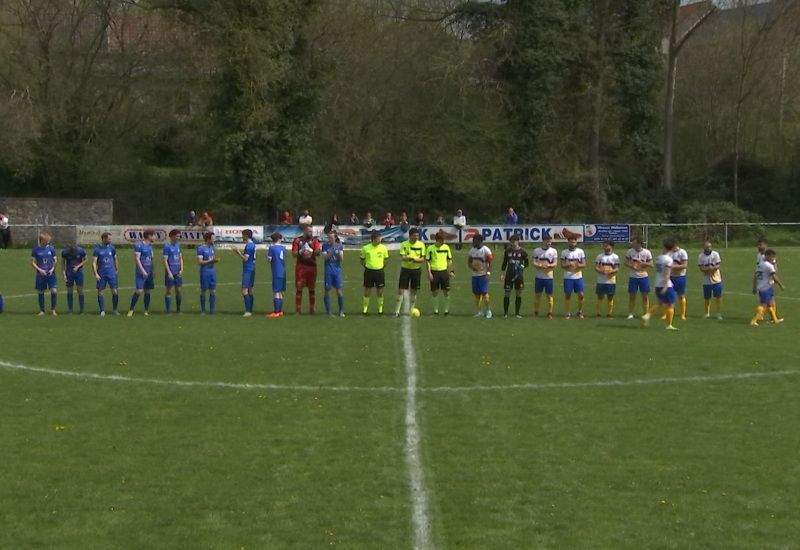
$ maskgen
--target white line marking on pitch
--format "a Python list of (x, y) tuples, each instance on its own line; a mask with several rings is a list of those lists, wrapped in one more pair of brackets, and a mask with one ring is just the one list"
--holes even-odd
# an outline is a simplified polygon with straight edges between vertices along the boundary
[(418, 424), (416, 408), (417, 380), (417, 362), (415, 350), (412, 341), (411, 321), (409, 317), (403, 317), (401, 337), (403, 341), (404, 361), (407, 381), (406, 390), (406, 400), (405, 423), (406, 427), (405, 448), (406, 461), (408, 466), (410, 487), (413, 509), (414, 550), (425, 550), (433, 548), (430, 539), (430, 533), (428, 517), (428, 502), (420, 451), (420, 430)]
[[(336, 386), (257, 384), (220, 382), (186, 381), (131, 377), (118, 375), (108, 375), (43, 368), (12, 363), (0, 360), (0, 368), (58, 376), (105, 381), (135, 383), (179, 387), (218, 388), (244, 390), (361, 392), (382, 392), (387, 393), (407, 391), (407, 388), (384, 386)], [(684, 377), (672, 377), (645, 379), (576, 382), (533, 383), (523, 384), (464, 386), (415, 387), (416, 393), (494, 391), (569, 389), (601, 387), (622, 387), (707, 382), (720, 382), (751, 379), (800, 375), (800, 369), (792, 370)]]

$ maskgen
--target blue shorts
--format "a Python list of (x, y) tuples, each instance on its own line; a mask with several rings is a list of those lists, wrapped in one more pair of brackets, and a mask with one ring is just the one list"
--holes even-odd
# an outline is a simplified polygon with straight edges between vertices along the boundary
[(241, 287), (250, 289), (253, 288), (255, 279), (255, 270), (250, 271), (243, 271), (242, 276), (242, 283)]
[(154, 289), (154, 278), (152, 274), (151, 274), (146, 277), (141, 276), (141, 274), (137, 272), (135, 282), (137, 290), (150, 290)]
[(324, 275), (324, 286), (325, 290), (329, 290), (332, 288), (338, 290), (342, 289), (343, 285), (341, 272), (333, 273), (328, 273), (327, 271)]
[(704, 298), (707, 300), (711, 298), (713, 293), (713, 297), (721, 297), (722, 293), (722, 282), (716, 283), (703, 286), (703, 290)]
[(549, 296), (553, 294), (553, 279), (535, 278), (535, 282), (534, 289), (535, 294), (541, 294), (543, 290)]
[(677, 300), (676, 293), (674, 287), (667, 287), (666, 291), (662, 295), (661, 292), (662, 288), (656, 288), (656, 295), (657, 299), (660, 303), (669, 304), (674, 304)]
[(96, 286), (97, 290), (104, 290), (107, 284), (110, 289), (118, 289), (118, 284), (116, 275), (106, 275), (100, 274), (100, 280), (98, 280)]
[(216, 277), (214, 271), (206, 271), (208, 272), (200, 271), (200, 287), (203, 291), (216, 289)]
[(487, 277), (482, 275), (480, 276), (472, 276), (472, 288), (473, 294), (479, 295), (484, 294), (488, 294), (489, 286), (489, 281)]
[(57, 278), (55, 274), (47, 275), (42, 275), (37, 272), (36, 276), (35, 285), (35, 289), (40, 292), (41, 292), (47, 289), (55, 289), (57, 286)]
[(167, 288), (178, 287), (182, 287), (182, 276), (175, 276), (171, 279), (165, 275), (165, 285)]
[(273, 293), (282, 293), (286, 291), (286, 278), (285, 277), (281, 278), (273, 278), (272, 283), (272, 289)]
[(649, 277), (637, 278), (629, 278), (628, 289), (628, 293), (633, 294), (637, 292), (648, 293), (650, 292), (650, 288)]
[(773, 300), (774, 294), (774, 290), (771, 286), (768, 290), (764, 291), (759, 291), (760, 304), (769, 304)]
[(69, 270), (66, 273), (66, 286), (69, 287), (77, 286), (82, 288), (84, 284), (84, 276), (83, 269), (80, 269), (76, 272)]
[(685, 275), (681, 276), (669, 277), (673, 284), (675, 291), (677, 295), (685, 295), (686, 291), (687, 277), (688, 276)]
[(584, 282), (584, 278), (578, 279), (564, 279), (564, 290), (565, 294), (570, 294), (574, 292), (579, 293), (583, 293), (585, 289)]
[(598, 283), (596, 286), (596, 294), (599, 296), (605, 295), (610, 296), (614, 296), (616, 289), (616, 284), (606, 283), (602, 284)]

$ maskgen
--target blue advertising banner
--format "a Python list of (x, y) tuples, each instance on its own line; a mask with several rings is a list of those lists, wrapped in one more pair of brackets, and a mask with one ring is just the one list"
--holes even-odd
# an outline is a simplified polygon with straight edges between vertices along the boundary
[(601, 243), (607, 240), (613, 241), (616, 243), (625, 243), (630, 242), (630, 225), (594, 224), (596, 225), (585, 225), (584, 232), (584, 242), (595, 243)]

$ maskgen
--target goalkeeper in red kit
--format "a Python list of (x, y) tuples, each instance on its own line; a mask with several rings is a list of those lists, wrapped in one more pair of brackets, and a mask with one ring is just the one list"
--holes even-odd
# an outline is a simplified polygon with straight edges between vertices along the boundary
[(294, 239), (292, 246), (292, 254), (296, 261), (295, 273), (296, 299), (296, 313), (299, 314), (301, 310), (303, 289), (308, 287), (309, 301), (309, 312), (314, 315), (315, 309), (315, 287), (317, 275), (317, 257), (321, 252), (321, 246), (319, 240), (313, 236), (313, 228), (309, 225), (305, 225), (301, 236)]

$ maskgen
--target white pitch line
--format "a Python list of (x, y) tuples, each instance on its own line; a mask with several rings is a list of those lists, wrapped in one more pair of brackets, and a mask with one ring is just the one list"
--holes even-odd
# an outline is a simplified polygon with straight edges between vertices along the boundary
[(404, 361), (407, 380), (406, 389), (406, 399), (405, 422), (406, 427), (405, 448), (405, 454), (409, 475), (409, 480), (412, 502), (412, 518), (415, 550), (427, 550), (433, 548), (430, 539), (430, 531), (428, 517), (428, 502), (420, 451), (420, 430), (418, 424), (416, 408), (417, 380), (417, 363), (416, 354), (412, 341), (411, 321), (409, 317), (403, 317), (401, 337), (403, 341)]
[[(298, 391), (365, 392), (397, 393), (408, 391), (408, 387), (404, 388), (385, 386), (335, 386), (258, 384), (170, 380), (122, 376), (60, 370), (16, 364), (0, 360), (0, 368), (57, 376), (105, 381), (147, 384), (178, 387), (216, 388), (244, 390)], [(500, 385), (460, 386), (445, 386), (421, 388), (415, 386), (415, 393), (498, 391), (568, 389), (603, 387), (620, 387), (707, 382), (720, 382), (751, 379), (800, 375), (800, 369), (792, 370), (684, 377), (671, 377), (644, 379), (574, 382), (536, 383)]]

